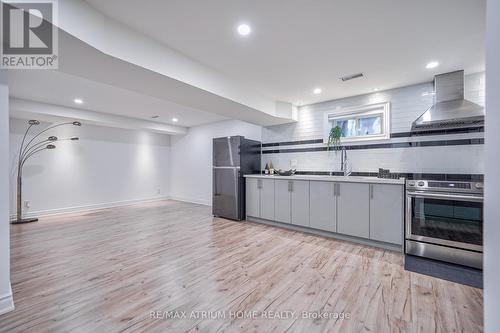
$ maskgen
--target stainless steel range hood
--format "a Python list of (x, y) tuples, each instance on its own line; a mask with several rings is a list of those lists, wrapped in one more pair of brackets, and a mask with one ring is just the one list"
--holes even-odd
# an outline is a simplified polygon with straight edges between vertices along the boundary
[(448, 129), (471, 128), (484, 127), (484, 107), (464, 99), (464, 70), (459, 71), (437, 75), (434, 77), (435, 99), (435, 104), (431, 107), (412, 123), (412, 132), (428, 131), (437, 129), (444, 130)]

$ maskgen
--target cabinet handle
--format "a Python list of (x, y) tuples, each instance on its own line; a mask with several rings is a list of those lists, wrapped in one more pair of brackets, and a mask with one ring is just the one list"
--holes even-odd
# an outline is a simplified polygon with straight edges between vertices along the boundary
[(370, 198), (373, 199), (374, 197), (373, 184), (370, 184)]
[(288, 191), (291, 192), (293, 191), (293, 185), (292, 181), (289, 181), (288, 184)]
[(337, 196), (341, 197), (340, 196), (340, 188), (341, 188), (339, 183), (338, 185), (337, 183)]
[(262, 188), (262, 180), (258, 180), (257, 184), (257, 188), (260, 189)]

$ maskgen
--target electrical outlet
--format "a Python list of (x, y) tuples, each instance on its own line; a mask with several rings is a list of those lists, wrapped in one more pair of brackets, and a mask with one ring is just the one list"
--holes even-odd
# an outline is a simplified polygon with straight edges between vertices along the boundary
[(24, 200), (24, 207), (28, 209), (31, 207), (31, 201), (26, 200), (25, 202)]

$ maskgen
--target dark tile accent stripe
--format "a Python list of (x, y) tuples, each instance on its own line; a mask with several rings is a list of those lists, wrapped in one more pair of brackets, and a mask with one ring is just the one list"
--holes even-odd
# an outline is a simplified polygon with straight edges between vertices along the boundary
[[(351, 150), (378, 149), (385, 148), (403, 148), (424, 147), (447, 146), (467, 145), (471, 145), (484, 144), (484, 139), (480, 138), (478, 139), (468, 139), (448, 140), (430, 141), (410, 142), (390, 143), (376, 144), (354, 145), (350, 145), (342, 146), (346, 148), (344, 149)], [(265, 154), (288, 153), (313, 152), (327, 151), (328, 147), (295, 148), (287, 149), (283, 149), (263, 150), (262, 153)]]
[[(403, 177), (407, 179), (419, 179), (430, 180), (453, 181), (475, 181), (484, 182), (484, 174), (457, 174), (435, 173), (421, 173), (417, 172), (411, 173), (400, 173), (396, 172), (390, 174), (397, 174), (398, 177)], [(340, 176), (344, 174), (341, 172), (315, 171), (297, 171), (296, 174), (299, 175), (323, 175), (327, 176), (329, 175)], [(352, 172), (351, 176), (372, 177), (377, 177), (379, 173), (375, 172)]]
[(267, 147), (284, 146), (295, 145), (308, 144), (312, 144), (323, 143), (323, 139), (316, 139), (312, 140), (292, 141), (284, 142), (270, 143), (266, 143), (262, 144), (262, 147)]
[[(400, 138), (421, 136), (436, 135), (443, 135), (456, 134), (471, 133), (484, 132), (484, 127), (476, 127), (472, 128), (449, 129), (445, 130), (431, 130), (419, 132), (418, 133), (406, 132), (391, 133), (390, 138)], [(267, 147), (288, 146), (293, 145), (312, 144), (323, 143), (323, 139), (314, 139), (312, 140), (290, 141), (283, 142), (267, 143), (263, 143), (262, 146), (263, 148)]]
[(415, 137), (419, 136), (440, 135), (458, 134), (469, 133), (473, 133), (484, 132), (484, 127), (474, 127), (470, 128), (462, 128), (454, 129), (438, 130), (440, 129), (417, 132), (407, 132), (391, 133), (390, 137), (392, 138)]

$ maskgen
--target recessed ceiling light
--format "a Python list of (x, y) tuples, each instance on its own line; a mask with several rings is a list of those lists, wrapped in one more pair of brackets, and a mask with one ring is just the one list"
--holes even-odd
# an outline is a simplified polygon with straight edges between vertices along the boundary
[(251, 32), (251, 27), (247, 24), (240, 24), (237, 28), (238, 33), (243, 36), (246, 36), (250, 34)]
[(74, 101), (74, 103), (79, 104), (83, 104), (83, 100), (78, 98), (75, 98)]
[(313, 91), (314, 95), (315, 93), (316, 95), (321, 93), (322, 91), (322, 89), (320, 88), (315, 88)]
[(172, 118), (173, 123), (174, 122), (178, 122), (178, 119), (176, 118)]
[(435, 68), (440, 64), (436, 61), (432, 61), (432, 62), (427, 63), (426, 68), (429, 69)]

